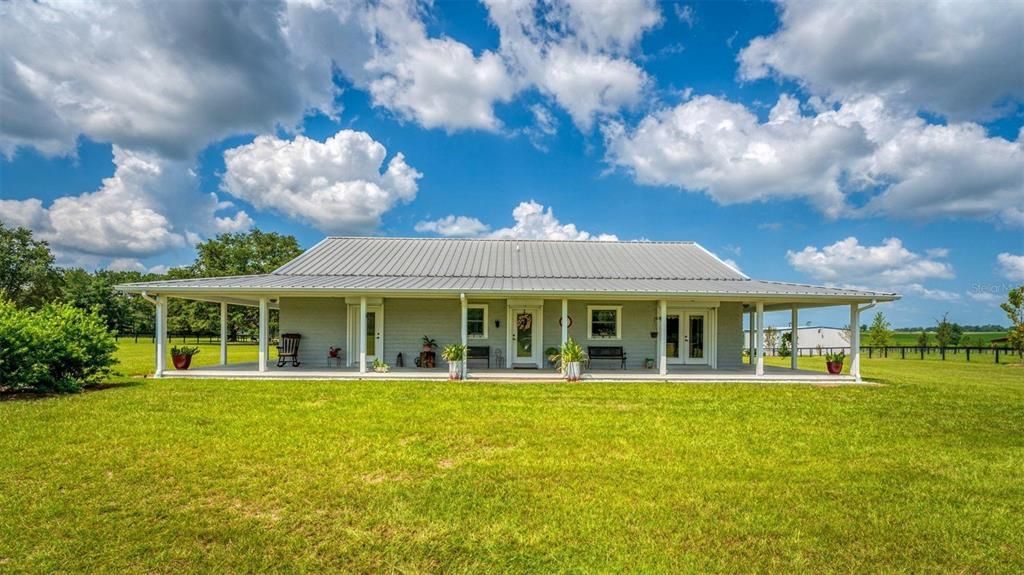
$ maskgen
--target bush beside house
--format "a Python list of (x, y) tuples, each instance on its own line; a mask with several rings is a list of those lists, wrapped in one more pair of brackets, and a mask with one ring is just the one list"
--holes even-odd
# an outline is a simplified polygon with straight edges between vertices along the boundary
[(12, 302), (0, 299), (0, 392), (62, 393), (79, 391), (85, 386), (99, 382), (111, 372), (111, 368), (115, 363), (116, 342), (106, 326), (105, 320), (95, 311), (85, 311), (66, 304), (48, 304), (37, 310), (19, 309)]

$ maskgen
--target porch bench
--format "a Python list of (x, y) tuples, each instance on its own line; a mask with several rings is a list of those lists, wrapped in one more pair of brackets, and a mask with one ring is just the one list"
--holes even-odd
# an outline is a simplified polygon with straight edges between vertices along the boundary
[(622, 346), (588, 346), (587, 350), (588, 356), (588, 367), (591, 366), (594, 360), (616, 360), (620, 362), (621, 369), (625, 369), (627, 357)]
[(482, 360), (486, 360), (488, 370), (490, 367), (490, 346), (468, 346), (466, 356), (468, 368), (468, 361), (476, 359)]

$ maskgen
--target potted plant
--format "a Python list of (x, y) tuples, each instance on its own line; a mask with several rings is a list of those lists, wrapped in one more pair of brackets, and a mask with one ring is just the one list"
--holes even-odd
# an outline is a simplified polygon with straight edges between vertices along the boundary
[(172, 362), (176, 369), (181, 370), (187, 370), (189, 367), (193, 356), (199, 353), (199, 348), (194, 346), (173, 346), (171, 349)]
[(390, 366), (380, 358), (375, 358), (372, 364), (372, 368), (375, 372), (380, 373), (386, 373), (390, 371)]
[(655, 365), (655, 360), (652, 358), (645, 358), (645, 368), (648, 369), (653, 369)]
[(436, 341), (425, 334), (422, 339), (422, 351), (426, 352), (430, 352), (434, 350), (437, 346)]
[(553, 346), (545, 349), (545, 356), (550, 367), (560, 370), (560, 352), (559, 348)]
[(841, 373), (845, 357), (845, 352), (839, 352), (837, 353), (826, 353), (825, 355), (827, 371), (830, 374), (836, 375)]
[(567, 381), (579, 381), (581, 378), (581, 363), (585, 356), (583, 349), (574, 339), (569, 338), (561, 348), (560, 359), (564, 375)]
[(450, 379), (455, 380), (462, 379), (462, 368), (466, 352), (466, 346), (459, 344), (451, 344), (442, 349), (442, 358), (449, 363), (449, 375)]

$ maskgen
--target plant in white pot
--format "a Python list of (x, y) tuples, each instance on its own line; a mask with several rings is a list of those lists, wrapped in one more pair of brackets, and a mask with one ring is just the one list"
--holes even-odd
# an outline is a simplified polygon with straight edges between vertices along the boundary
[(581, 380), (581, 366), (585, 356), (583, 348), (574, 339), (569, 338), (561, 348), (560, 361), (565, 379), (571, 382)]
[(442, 351), (442, 358), (448, 362), (449, 370), (449, 378), (453, 380), (462, 379), (462, 368), (466, 353), (466, 346), (461, 344), (451, 344), (444, 347)]

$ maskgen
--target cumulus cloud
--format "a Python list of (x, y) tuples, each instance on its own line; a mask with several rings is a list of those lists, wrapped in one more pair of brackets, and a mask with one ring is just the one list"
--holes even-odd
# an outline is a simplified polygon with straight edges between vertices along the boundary
[(501, 239), (528, 239), (617, 241), (618, 237), (612, 234), (594, 234), (578, 229), (576, 225), (571, 223), (562, 223), (554, 214), (551, 208), (531, 200), (526, 202), (521, 202), (512, 212), (514, 222), (513, 226), (493, 230), (477, 218), (450, 215), (440, 219), (431, 221), (422, 221), (416, 224), (415, 229), (421, 232), (430, 232), (446, 236), (471, 237), (487, 237)]
[(406, 163), (403, 154), (399, 153), (392, 157), (382, 173), (387, 149), (364, 132), (342, 130), (322, 143), (300, 135), (291, 140), (268, 136), (257, 137), (252, 143), (227, 150), (224, 155), (226, 168), (221, 188), (230, 195), (248, 202), (258, 209), (278, 212), (297, 220), (310, 222), (320, 230), (333, 233), (365, 233), (377, 227), (383, 214), (400, 203), (406, 203), (415, 199), (421, 174)]
[[(747, 107), (712, 96), (701, 96), (675, 106), (653, 112), (632, 129), (612, 122), (605, 129), (608, 162), (631, 172), (639, 183), (702, 191), (723, 204), (778, 198), (805, 198), (830, 217), (880, 215), (898, 218), (928, 219), (942, 217), (999, 218), (1005, 225), (1015, 225), (1015, 216), (1024, 206), (1024, 142), (988, 136), (981, 126), (971, 123), (932, 125), (917, 117), (900, 115), (875, 97), (852, 100), (835, 109), (824, 105), (814, 115), (804, 115), (796, 98), (783, 94), (762, 123)], [(854, 194), (867, 194), (868, 202), (856, 208), (847, 199)]]
[(235, 231), (248, 228), (253, 222), (245, 212), (239, 211), (231, 216), (216, 216), (218, 212), (232, 206), (217, 201), (216, 195), (199, 193), (189, 164), (165, 160), (155, 155), (122, 149), (114, 146), (115, 171), (111, 177), (104, 179), (99, 190), (77, 196), (59, 197), (46, 208), (39, 199), (17, 200), (0, 200), (0, 218), (9, 223), (33, 229), (41, 239), (47, 240), (61, 257), (73, 258), (77, 255), (104, 256), (145, 256), (194, 243), (199, 236), (218, 231)]
[(480, 235), (489, 230), (488, 226), (476, 218), (464, 216), (449, 215), (436, 220), (428, 221), (421, 221), (415, 224), (414, 228), (416, 232), (433, 233), (448, 237), (471, 237)]
[(590, 131), (596, 116), (617, 113), (621, 108), (636, 105), (650, 81), (645, 72), (627, 57), (640, 37), (648, 30), (660, 24), (662, 15), (656, 4), (650, 0), (606, 1), (585, 0), (564, 2), (529, 0), (485, 0), (492, 20), (500, 32), (500, 52), (525, 87), (535, 86), (566, 110), (580, 129)]
[(830, 284), (848, 284), (887, 287), (901, 287), (924, 294), (921, 282), (931, 279), (950, 279), (955, 276), (952, 265), (935, 257), (913, 252), (904, 247), (899, 238), (889, 238), (876, 246), (863, 245), (853, 236), (821, 248), (809, 246), (800, 251), (787, 251), (787, 260), (793, 268), (817, 280)]
[(301, 62), (290, 48), (293, 40), (280, 25), (284, 15), (283, 5), (275, 2), (150, 2), (127, 0), (114, 3), (84, 2), (5, 2), (0, 5), (0, 106), (4, 116), (0, 128), (0, 149), (10, 157), (18, 146), (31, 146), (50, 154), (73, 153), (78, 135), (130, 149), (153, 152), (170, 159), (187, 160), (209, 143), (236, 133), (267, 131), (279, 124), (294, 126), (306, 110), (315, 108), (334, 113), (336, 89), (330, 78), (330, 60), (321, 54), (316, 62)]
[(754, 80), (771, 76), (797, 80), (811, 92), (837, 101), (872, 93), (913, 110), (925, 109), (957, 119), (991, 116), (1007, 99), (1024, 97), (1024, 68), (1019, 64), (1022, 56), (1021, 31), (1024, 27), (1024, 4), (1017, 2), (856, 2), (805, 0), (785, 0), (781, 2), (780, 27), (774, 34), (753, 39), (739, 54), (740, 78)]
[(1017, 255), (1004, 252), (997, 255), (997, 261), (1002, 275), (1008, 279), (1014, 281), (1024, 281), (1024, 255)]

